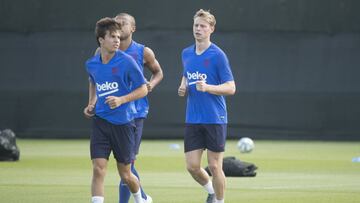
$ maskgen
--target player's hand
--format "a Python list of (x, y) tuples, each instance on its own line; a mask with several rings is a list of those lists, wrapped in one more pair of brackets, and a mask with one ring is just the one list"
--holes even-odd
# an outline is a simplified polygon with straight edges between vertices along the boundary
[(146, 84), (148, 91), (148, 92), (152, 92), (153, 88), (154, 88), (152, 84), (148, 81), (147, 80)]
[(105, 105), (106, 104), (108, 104), (111, 109), (114, 109), (122, 105), (122, 104), (126, 102), (124, 102), (122, 97), (110, 96), (106, 97)]
[(196, 87), (197, 91), (206, 92), (207, 90), (208, 85), (207, 85), (205, 80), (201, 80), (196, 82)]
[(95, 115), (94, 108), (95, 110), (95, 106), (90, 104), (88, 106), (84, 108), (83, 112), (86, 118), (90, 118), (94, 116)]
[(180, 86), (178, 89), (178, 95), (182, 97), (185, 96), (187, 90), (186, 86)]

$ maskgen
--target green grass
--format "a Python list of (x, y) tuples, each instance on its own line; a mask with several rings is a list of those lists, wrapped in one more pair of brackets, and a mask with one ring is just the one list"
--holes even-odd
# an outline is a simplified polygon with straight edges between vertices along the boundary
[[(251, 154), (241, 154), (236, 150), (236, 141), (228, 141), (225, 156), (235, 156), (242, 160), (255, 163), (259, 167), (258, 174), (255, 178), (227, 178), (226, 203), (233, 203), (249, 202), (256, 203), (360, 203), (360, 163), (352, 163), (351, 159), (360, 155), (360, 142), (341, 142), (255, 141), (256, 147)], [(71, 203), (90, 202), (91, 163), (89, 159), (89, 151), (88, 140), (25, 140), (19, 139), (18, 143), (21, 153), (20, 162), (0, 162), (0, 202), (15, 203)], [(145, 191), (153, 197), (155, 203), (198, 203), (204, 201), (206, 194), (200, 186), (195, 183), (185, 169), (183, 149), (173, 150), (168, 147), (172, 143), (177, 143), (182, 147), (182, 141), (173, 141), (143, 141), (140, 154), (136, 163)], [(117, 187), (119, 179), (116, 172), (115, 161), (111, 159), (105, 184), (106, 202), (117, 202)]]

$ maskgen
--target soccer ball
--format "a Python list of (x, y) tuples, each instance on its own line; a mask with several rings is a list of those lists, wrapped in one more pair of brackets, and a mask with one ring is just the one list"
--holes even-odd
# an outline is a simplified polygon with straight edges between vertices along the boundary
[(242, 138), (238, 141), (237, 146), (238, 150), (242, 153), (249, 153), (253, 150), (255, 146), (253, 140), (247, 137), (244, 137)]

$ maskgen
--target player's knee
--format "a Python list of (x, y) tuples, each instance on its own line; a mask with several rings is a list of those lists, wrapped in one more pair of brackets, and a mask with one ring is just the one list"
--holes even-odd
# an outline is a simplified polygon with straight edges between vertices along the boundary
[(95, 177), (104, 177), (106, 173), (106, 167), (100, 166), (94, 166), (93, 169), (93, 173)]
[(222, 170), (220, 166), (216, 163), (210, 163), (209, 166), (208, 166), (211, 173), (212, 174), (215, 176), (220, 173), (221, 173)]
[(194, 165), (187, 165), (187, 169), (189, 173), (194, 174), (198, 173), (199, 171), (200, 173), (200, 166)]
[(129, 173), (123, 173), (125, 174), (121, 174), (121, 179), (125, 184), (129, 185), (129, 184), (131, 181), (131, 174)]

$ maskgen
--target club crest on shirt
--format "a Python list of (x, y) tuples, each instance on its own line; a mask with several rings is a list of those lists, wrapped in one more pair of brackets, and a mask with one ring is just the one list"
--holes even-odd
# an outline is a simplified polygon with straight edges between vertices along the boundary
[(209, 59), (205, 59), (203, 63), (205, 68), (208, 68), (210, 64), (210, 60)]
[(112, 67), (112, 74), (114, 74), (118, 73), (119, 70), (118, 67)]

